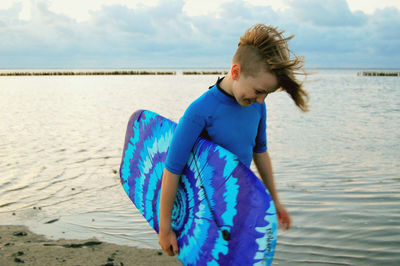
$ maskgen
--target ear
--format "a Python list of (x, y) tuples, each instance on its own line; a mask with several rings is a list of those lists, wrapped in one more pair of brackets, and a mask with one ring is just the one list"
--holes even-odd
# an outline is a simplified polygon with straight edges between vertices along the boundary
[(241, 66), (238, 64), (233, 64), (231, 68), (231, 74), (232, 80), (233, 80), (237, 81), (239, 78), (241, 71)]

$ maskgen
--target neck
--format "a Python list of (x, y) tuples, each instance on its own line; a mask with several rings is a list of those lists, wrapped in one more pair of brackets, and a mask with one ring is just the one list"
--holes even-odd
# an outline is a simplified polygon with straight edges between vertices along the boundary
[(224, 78), (219, 85), (221, 89), (225, 91), (228, 94), (232, 96), (233, 96), (232, 87), (233, 81), (229, 72)]

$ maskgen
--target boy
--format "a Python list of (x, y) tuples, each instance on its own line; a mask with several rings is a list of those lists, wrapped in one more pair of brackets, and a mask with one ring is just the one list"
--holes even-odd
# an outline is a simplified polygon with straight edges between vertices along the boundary
[(249, 167), (253, 159), (258, 171), (275, 204), (279, 223), (287, 231), (290, 227), (291, 221), (290, 216), (280, 201), (275, 187), (271, 163), (266, 144), (266, 106), (264, 101), (267, 95), (281, 89), (286, 91), (302, 111), (308, 111), (307, 102), (308, 96), (294, 76), (296, 70), (300, 70), (304, 63), (298, 58), (290, 59), (287, 43), (293, 36), (285, 38), (275, 28), (261, 24), (257, 24), (247, 30), (240, 40), (236, 51), (233, 57), (231, 69), (223, 79), (219, 79), (213, 87), (190, 105), (179, 122), (169, 149), (166, 162), (166, 168), (163, 173), (160, 209), (159, 244), (166, 253), (171, 256), (179, 252), (175, 233), (171, 227), (171, 214), (174, 200), (176, 195), (179, 178), (188, 159), (189, 154), (196, 140), (200, 135), (205, 136), (217, 144), (236, 154), (243, 163)]

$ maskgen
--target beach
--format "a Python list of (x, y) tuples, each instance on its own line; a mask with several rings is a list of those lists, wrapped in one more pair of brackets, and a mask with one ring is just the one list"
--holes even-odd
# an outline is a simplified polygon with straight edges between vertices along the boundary
[(170, 257), (160, 250), (152, 249), (141, 249), (133, 247), (116, 245), (100, 241), (96, 239), (78, 240), (68, 240), (64, 239), (54, 240), (49, 240), (45, 236), (32, 233), (27, 227), (10, 225), (8, 226), (0, 226), (0, 265), (79, 265), (105, 265), (109, 266), (118, 265), (122, 265), (126, 266), (131, 265), (181, 265), (176, 257)]

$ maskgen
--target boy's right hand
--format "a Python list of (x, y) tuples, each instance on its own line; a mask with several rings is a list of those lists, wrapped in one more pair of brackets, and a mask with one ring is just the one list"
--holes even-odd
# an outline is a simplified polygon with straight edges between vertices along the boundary
[(160, 230), (159, 235), (159, 244), (164, 251), (170, 256), (178, 255), (179, 253), (179, 251), (176, 236), (175, 232), (174, 232), (171, 227), (169, 230), (165, 230), (165, 231)]

